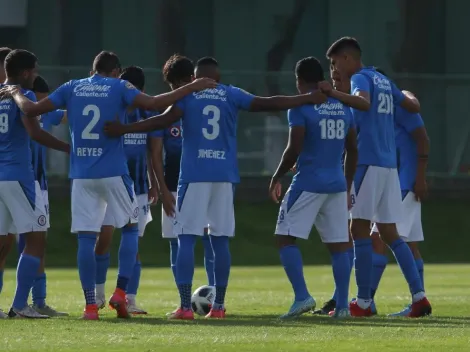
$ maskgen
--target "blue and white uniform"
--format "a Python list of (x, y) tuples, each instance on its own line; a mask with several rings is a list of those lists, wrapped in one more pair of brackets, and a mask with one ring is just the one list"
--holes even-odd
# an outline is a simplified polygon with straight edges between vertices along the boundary
[(235, 184), (239, 183), (239, 176), (237, 158), (237, 140), (236, 133), (238, 118), (238, 111), (249, 109), (254, 96), (236, 87), (220, 84), (215, 88), (206, 90), (188, 95), (175, 105), (183, 112), (182, 123), (182, 145), (181, 168), (177, 196), (177, 210), (174, 228), (174, 235), (187, 234), (203, 236), (204, 230), (209, 222), (209, 234), (215, 236), (233, 236), (235, 227), (233, 200)]
[[(9, 233), (26, 233), (34, 231), (47, 231), (47, 225), (46, 209), (39, 182), (35, 180), (35, 176), (33, 171), (31, 150), (30, 146), (31, 140), (21, 120), (22, 113), (18, 107), (12, 99), (0, 100), (0, 235), (5, 235)], [(22, 90), (23, 94), (32, 101), (37, 101), (34, 93), (27, 90)], [(0, 84), (0, 88), (5, 85)]]
[(394, 119), (394, 106), (400, 105), (404, 98), (403, 93), (386, 77), (371, 68), (364, 68), (351, 77), (351, 94), (355, 94), (361, 91), (369, 93), (371, 105), (369, 111), (361, 111), (352, 109), (358, 132), (358, 165), (354, 182), (356, 195), (355, 202), (352, 212), (352, 218), (363, 219), (381, 223), (396, 223), (400, 221), (402, 213), (401, 208), (400, 186), (397, 167)]
[(72, 143), (69, 178), (73, 179), (72, 192), (72, 232), (100, 232), (107, 208), (116, 221), (116, 227), (121, 228), (130, 222), (136, 224), (138, 220), (139, 208), (136, 199), (132, 180), (129, 174), (124, 146), (124, 137), (114, 138), (109, 137), (104, 134), (104, 123), (118, 119), (124, 124), (127, 107), (133, 104), (134, 99), (140, 92), (131, 84), (124, 80), (106, 77), (96, 74), (91, 77), (79, 80), (73, 80), (64, 84), (48, 97), (57, 108), (66, 107)]
[[(177, 195), (177, 191), (180, 168), (182, 148), (182, 140), (181, 121), (179, 121), (164, 130), (158, 130), (156, 137), (161, 138), (163, 142), (164, 162), (164, 171), (165, 183), (168, 189), (176, 199)], [(173, 233), (174, 218), (167, 216), (162, 206), (162, 238), (174, 238), (178, 237)]]
[(354, 128), (354, 122), (351, 110), (336, 99), (330, 98), (326, 103), (314, 105), (306, 105), (288, 111), (288, 121), (290, 127), (300, 126), (305, 128), (305, 138), (302, 150), (297, 161), (297, 171), (287, 192), (281, 204), (275, 234), (280, 235), (287, 235), (307, 240), (314, 224), (324, 243), (348, 242), (348, 227), (347, 186), (342, 164), (342, 157), (345, 145), (345, 139), (350, 128)]

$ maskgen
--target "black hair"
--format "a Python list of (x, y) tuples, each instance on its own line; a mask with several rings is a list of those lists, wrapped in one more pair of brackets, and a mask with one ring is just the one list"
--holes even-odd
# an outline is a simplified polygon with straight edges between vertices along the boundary
[(0, 47), (0, 63), (3, 64), (7, 55), (12, 51), (12, 49), (8, 47)]
[(306, 83), (317, 83), (324, 80), (324, 72), (319, 60), (314, 57), (307, 57), (298, 61), (295, 68), (295, 72), (297, 77), (302, 80)]
[(20, 75), (23, 71), (27, 70), (31, 70), (35, 68), (37, 61), (37, 57), (32, 53), (28, 51), (20, 49), (16, 49), (11, 51), (6, 57), (5, 60), (4, 65), (7, 77), (16, 77)]
[(187, 57), (178, 54), (174, 54), (168, 59), (164, 65), (163, 70), (163, 75), (164, 81), (168, 83), (173, 85), (188, 81), (194, 73), (194, 65), (192, 61)]
[(388, 76), (387, 75), (381, 68), (377, 67), (375, 67), (375, 69), (376, 71), (384, 76)]
[(207, 66), (214, 66), (218, 67), (219, 66), (217, 61), (215, 58), (207, 56), (199, 59), (196, 64), (196, 67)]
[(38, 75), (35, 79), (33, 83), (33, 86), (32, 91), (36, 93), (49, 93), (50, 91), (47, 81), (41, 76)]
[(145, 75), (142, 68), (137, 66), (130, 66), (125, 68), (120, 76), (121, 79), (129, 81), (132, 84), (138, 89), (142, 91), (143, 91), (145, 84)]
[(359, 56), (357, 57), (361, 57), (362, 53), (361, 47), (356, 39), (352, 37), (342, 37), (333, 43), (327, 51), (326, 56), (327, 58), (331, 58), (333, 56), (341, 53), (345, 51), (350, 51), (354, 52)]
[(115, 53), (108, 51), (101, 51), (95, 58), (93, 64), (93, 71), (96, 73), (110, 74), (114, 70), (116, 69), (121, 70), (121, 65), (120, 61), (118, 57)]

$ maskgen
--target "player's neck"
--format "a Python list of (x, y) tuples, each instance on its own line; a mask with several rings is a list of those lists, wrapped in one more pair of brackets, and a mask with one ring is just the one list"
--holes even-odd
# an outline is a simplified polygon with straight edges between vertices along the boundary
[(301, 89), (301, 94), (307, 94), (316, 91), (318, 89), (318, 85), (315, 83), (311, 83), (313, 84), (305, 84)]
[(7, 77), (4, 82), (5, 84), (10, 85), (21, 85), (20, 81), (17, 79), (9, 77)]

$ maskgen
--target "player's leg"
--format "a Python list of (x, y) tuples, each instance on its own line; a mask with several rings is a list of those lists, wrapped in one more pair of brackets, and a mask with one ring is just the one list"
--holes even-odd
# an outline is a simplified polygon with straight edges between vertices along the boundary
[(431, 306), (426, 297), (419, 273), (412, 253), (409, 247), (403, 239), (399, 235), (396, 224), (402, 220), (402, 204), (400, 187), (397, 169), (391, 169), (385, 177), (387, 184), (377, 209), (377, 226), (381, 237), (384, 241), (391, 249), (403, 273), (412, 294), (412, 307), (409, 317), (415, 317), (429, 315), (432, 310)]
[[(11, 249), (15, 240), (15, 235), (10, 233), (6, 235), (2, 235), (0, 232), (0, 295), (3, 287), (3, 282), (4, 270), (6, 262), (7, 256)], [(0, 308), (0, 319), (8, 317), (7, 313), (6, 315)], [(3, 206), (3, 213), (8, 210)], [(0, 214), (0, 222), (2, 220)]]
[(275, 232), (281, 262), (294, 291), (294, 302), (287, 313), (279, 317), (282, 319), (294, 318), (315, 308), (316, 302), (310, 294), (307, 288), (303, 272), (303, 266), (301, 253), (296, 243), (297, 238), (304, 239), (308, 239), (312, 227), (315, 221), (317, 214), (326, 195), (321, 195), (289, 189), (285, 195), (281, 204), (276, 227)]
[(215, 284), (214, 265), (214, 253), (208, 232), (208, 228), (204, 228), (204, 236), (202, 237), (202, 241), (204, 249), (204, 265), (206, 272), (209, 287), (210, 286), (214, 286)]
[(96, 281), (96, 267), (95, 246), (104, 218), (107, 206), (102, 186), (100, 180), (86, 179), (74, 179), (72, 185), (72, 192), (71, 196), (72, 206), (72, 222), (71, 231), (78, 234), (78, 244), (77, 259), (79, 275), (85, 299), (85, 306), (83, 319), (90, 320), (96, 320), (99, 318), (95, 295)]
[[(132, 314), (147, 314), (147, 312), (137, 306), (136, 302), (136, 298), (138, 290), (140, 284), (141, 272), (141, 263), (139, 255), (137, 253), (136, 261), (132, 275), (130, 280), (128, 286), (126, 293), (126, 297), (128, 306), (128, 311)], [(144, 234), (147, 224), (152, 221), (152, 217), (150, 209), (150, 205), (148, 203), (148, 194), (138, 195), (137, 199), (140, 210), (139, 208), (138, 230), (139, 228), (139, 243)]]
[(102, 227), (95, 246), (96, 274), (96, 302), (99, 309), (103, 309), (106, 305), (106, 298), (105, 287), (107, 275), (110, 263), (110, 250), (114, 229), (114, 219), (107, 207)]
[(178, 187), (177, 198), (177, 211), (174, 223), (174, 232), (178, 237), (178, 252), (176, 260), (176, 281), (181, 300), (180, 304), (180, 308), (168, 316), (169, 319), (177, 319), (190, 320), (194, 318), (191, 306), (192, 283), (194, 274), (194, 249), (197, 237), (204, 235), (204, 229), (207, 225), (207, 215), (212, 186), (211, 183), (202, 182), (200, 183), (180, 184)]
[[(161, 214), (161, 221), (162, 237), (169, 240), (170, 250), (170, 264), (174, 278), (176, 283), (176, 262), (178, 251), (178, 239), (176, 234), (174, 234), (173, 228), (174, 218), (167, 216), (162, 205)], [(176, 192), (173, 192), (173, 196), (177, 199), (177, 195)]]

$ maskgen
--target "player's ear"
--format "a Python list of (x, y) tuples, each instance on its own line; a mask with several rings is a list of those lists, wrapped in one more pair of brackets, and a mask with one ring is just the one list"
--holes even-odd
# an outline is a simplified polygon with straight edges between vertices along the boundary
[(92, 69), (90, 72), (90, 76), (93, 76), (95, 73)]

